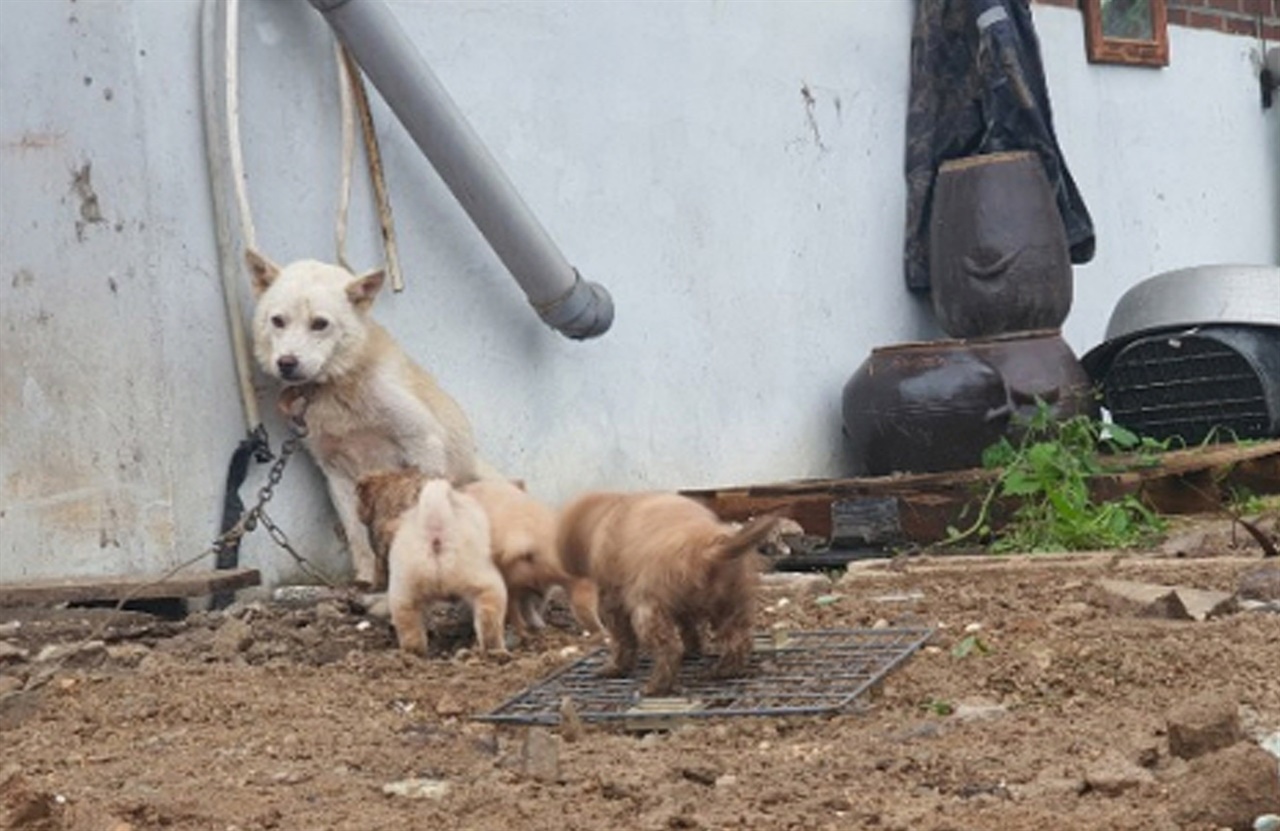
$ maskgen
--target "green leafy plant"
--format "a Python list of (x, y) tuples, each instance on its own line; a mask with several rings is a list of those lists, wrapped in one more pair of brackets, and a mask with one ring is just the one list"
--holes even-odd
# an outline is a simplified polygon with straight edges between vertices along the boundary
[[(1090, 479), (1101, 474), (1157, 464), (1156, 452), (1166, 449), (1160, 443), (1140, 437), (1118, 425), (1104, 423), (1082, 415), (1059, 421), (1054, 419), (1048, 406), (1040, 402), (1034, 415), (1023, 426), (1016, 444), (1005, 437), (984, 452), (983, 466), (1000, 472), (980, 504), (976, 521), (965, 530), (949, 529), (948, 544), (977, 537), (989, 540), (994, 552), (1077, 550), (1100, 548), (1125, 548), (1149, 543), (1165, 529), (1164, 521), (1132, 494), (1099, 503), (1091, 497)], [(1016, 506), (1008, 522), (996, 530), (990, 520), (991, 506), (997, 497), (1009, 498)], [(1121, 463), (1109, 461), (1124, 453)]]
[(976, 653), (979, 654), (988, 654), (989, 648), (985, 642), (975, 634), (969, 634), (962, 639), (953, 646), (951, 653), (954, 658), (961, 659)]
[(948, 716), (954, 714), (954, 705), (946, 700), (931, 698), (921, 703), (921, 709), (938, 716)]

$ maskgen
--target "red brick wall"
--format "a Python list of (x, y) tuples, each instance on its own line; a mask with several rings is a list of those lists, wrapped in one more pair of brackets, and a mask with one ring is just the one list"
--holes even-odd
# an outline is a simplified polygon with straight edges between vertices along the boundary
[[(1173, 25), (1212, 30), (1255, 38), (1262, 36), (1270, 43), (1280, 43), (1280, 0), (1167, 0), (1168, 12), (1168, 22)], [(1040, 4), (1077, 8), (1080, 0), (1035, 0)]]

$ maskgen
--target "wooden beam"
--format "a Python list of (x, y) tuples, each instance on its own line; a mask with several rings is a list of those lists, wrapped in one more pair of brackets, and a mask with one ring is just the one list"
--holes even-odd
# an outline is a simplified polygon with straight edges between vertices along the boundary
[[(892, 475), (887, 477), (800, 480), (770, 484), (683, 490), (685, 495), (705, 503), (726, 521), (743, 521), (755, 515), (773, 512), (793, 518), (810, 534), (836, 544), (887, 545), (899, 543), (929, 544), (945, 538), (947, 526), (963, 526), (966, 512), (974, 510), (998, 473), (982, 468), (941, 473)], [(1150, 459), (1131, 456), (1109, 457), (1103, 462), (1121, 472), (1097, 475), (1092, 482), (1094, 498), (1101, 501), (1136, 493), (1156, 510), (1165, 513), (1204, 512), (1221, 505), (1231, 486), (1242, 486), (1257, 494), (1280, 493), (1280, 439), (1259, 443), (1214, 445), (1167, 452)], [(991, 508), (994, 522), (1008, 514), (1010, 505), (998, 499)]]
[(216, 591), (227, 591), (261, 584), (261, 575), (257, 569), (240, 569), (191, 571), (166, 579), (149, 576), (126, 576), (88, 577), (0, 583), (0, 608), (16, 606), (44, 606), (68, 603), (82, 603), (99, 601), (146, 600), (161, 598), (183, 598), (209, 595)]

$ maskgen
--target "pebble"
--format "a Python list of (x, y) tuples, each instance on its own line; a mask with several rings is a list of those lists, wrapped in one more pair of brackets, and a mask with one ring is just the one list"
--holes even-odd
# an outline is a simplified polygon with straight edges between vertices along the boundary
[(229, 659), (246, 650), (253, 642), (253, 630), (250, 624), (241, 619), (232, 617), (225, 620), (215, 634), (211, 648), (214, 655), (223, 659)]
[(446, 692), (438, 700), (435, 706), (435, 710), (437, 714), (443, 717), (453, 717), (461, 715), (467, 712), (466, 707), (454, 697)]
[(1280, 831), (1280, 815), (1274, 814), (1265, 814), (1259, 816), (1254, 820), (1253, 827), (1254, 831)]
[(561, 777), (559, 753), (559, 743), (556, 736), (544, 728), (532, 727), (526, 732), (521, 751), (521, 764), (524, 775), (542, 782), (558, 782)]
[(381, 789), (384, 794), (412, 799), (430, 799), (438, 801), (443, 799), (449, 792), (451, 787), (447, 781), (433, 779), (411, 778), (390, 783), (384, 784)]
[(15, 663), (19, 663), (27, 661), (29, 656), (29, 651), (6, 641), (0, 641), (0, 664)]

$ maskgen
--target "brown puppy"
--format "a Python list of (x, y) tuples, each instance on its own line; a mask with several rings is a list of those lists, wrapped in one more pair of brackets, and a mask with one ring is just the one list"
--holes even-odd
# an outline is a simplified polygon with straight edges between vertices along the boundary
[[(506, 586), (492, 559), (489, 526), (483, 507), (473, 498), (457, 490), (445, 479), (426, 479), (414, 471), (402, 471), (403, 475), (377, 474), (360, 480), (361, 513), (373, 517), (369, 527), (376, 535), (389, 533), (387, 599), (400, 650), (421, 655), (427, 654), (427, 635), (422, 616), (427, 600), (460, 597), (472, 606), (477, 645), (481, 653), (506, 654), (503, 631), (507, 600)], [(417, 478), (417, 496), (407, 508), (389, 518), (379, 513), (384, 507), (394, 511), (412, 489)]]
[(739, 530), (720, 521), (710, 509), (688, 498), (670, 493), (625, 494), (591, 493), (571, 502), (561, 514), (556, 540), (565, 568), (571, 575), (594, 578), (599, 589), (601, 617), (611, 636), (612, 658), (602, 673), (611, 676), (627, 675), (634, 669), (641, 645), (653, 655), (654, 669), (642, 692), (646, 695), (663, 695), (673, 690), (683, 655), (701, 652), (701, 625), (709, 624), (722, 652), (712, 672), (720, 678), (742, 673), (750, 656), (759, 565), (756, 549), (775, 529), (777, 517), (756, 518)]
[(357, 483), (358, 518), (365, 527), (374, 556), (374, 575), (371, 590), (384, 592), (387, 587), (388, 556), (392, 540), (404, 513), (416, 503), (426, 478), (416, 467), (382, 471), (362, 476)]
[(551, 509), (508, 480), (488, 479), (471, 483), (463, 488), (464, 492), (473, 497), (484, 507), (491, 526), (492, 556), (507, 585), (509, 595), (507, 620), (522, 638), (530, 628), (539, 629), (544, 626), (540, 611), (548, 590), (558, 585), (567, 593), (575, 618), (584, 629), (593, 634), (604, 630), (598, 616), (595, 586), (589, 579), (571, 576), (563, 568), (555, 547), (556, 516)]

